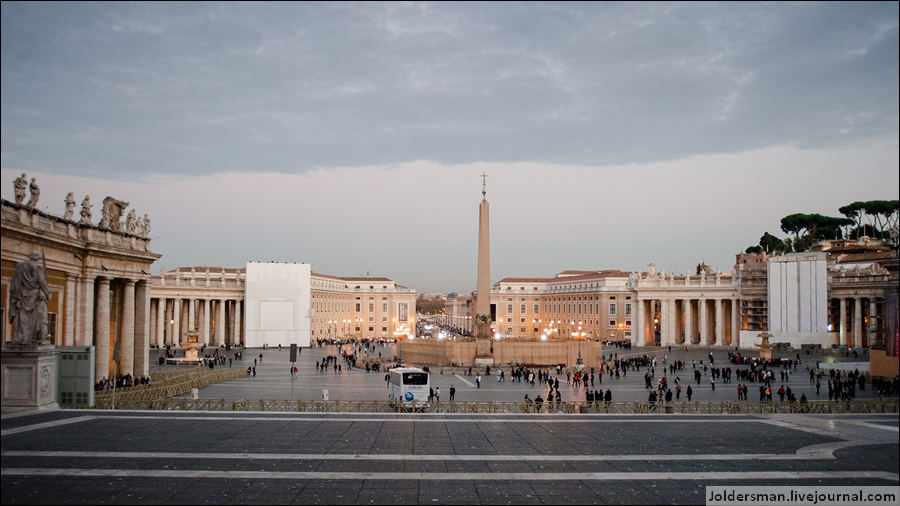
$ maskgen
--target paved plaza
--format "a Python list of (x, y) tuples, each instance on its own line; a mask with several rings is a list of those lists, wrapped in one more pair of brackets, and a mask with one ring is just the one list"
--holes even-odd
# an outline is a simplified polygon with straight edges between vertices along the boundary
[[(900, 474), (897, 414), (798, 415), (699, 415), (667, 414), (601, 415), (523, 414), (519, 415), (188, 412), (58, 410), (2, 416), (2, 504), (692, 504), (704, 504), (707, 486), (763, 486), (898, 485)], [(386, 400), (384, 373), (360, 370), (318, 373), (314, 364), (324, 356), (338, 354), (335, 347), (316, 347), (302, 351), (293, 393), (296, 399), (319, 399), (324, 388), (334, 400)], [(256, 358), (257, 375), (203, 388), (201, 398), (291, 399), (288, 349), (244, 350), (244, 361), (234, 361), (232, 367), (246, 368)], [(469, 375), (444, 373), (433, 367), (433, 383), (446, 393), (454, 383), (459, 401), (519, 401), (525, 393), (544, 392), (541, 387), (486, 378), (479, 389)], [(615, 400), (646, 400), (642, 371), (617, 381), (604, 380), (603, 389), (612, 388)], [(710, 390), (707, 375), (696, 390), (695, 400), (736, 399), (733, 383)], [(643, 349), (623, 353), (668, 355), (671, 360), (706, 357), (706, 351)], [(815, 399), (803, 362), (788, 384)], [(567, 385), (561, 376), (564, 400), (581, 400), (584, 391)], [(389, 357), (394, 349), (386, 345), (372, 351)], [(725, 352), (715, 352), (716, 365), (723, 365)]]
[(628, 415), (413, 415), (125, 412), (75, 410), (3, 417), (2, 424), (2, 504), (492, 504), (703, 504), (706, 485), (763, 486), (898, 485), (897, 415), (778, 415), (764, 416)]
[[(339, 354), (336, 345), (308, 348), (301, 352), (297, 364), (299, 372), (293, 381), (293, 395), (288, 348), (246, 349), (243, 361), (234, 361), (232, 367), (246, 369), (256, 357), (257, 376), (204, 387), (199, 393), (201, 399), (255, 399), (278, 400), (296, 400), (322, 400), (322, 390), (328, 390), (329, 400), (387, 400), (387, 386), (384, 378), (385, 372), (367, 372), (363, 369), (349, 369), (342, 359), (337, 360), (343, 366), (339, 374), (330, 369), (324, 373), (317, 372), (315, 365), (326, 356)], [(702, 375), (699, 386), (695, 380), (691, 362), (692, 358), (701, 370), (700, 362), (708, 363), (708, 350), (685, 350), (681, 348), (648, 347), (628, 350), (609, 348), (605, 353), (620, 357), (654, 355), (658, 362), (653, 383), (665, 374), (672, 389), (677, 375), (683, 387), (692, 386), (694, 401), (737, 401), (737, 378), (731, 383), (722, 383), (721, 377), (716, 380), (715, 392), (711, 387), (709, 373)], [(481, 388), (477, 387), (474, 374), (453, 374), (450, 369), (432, 366), (431, 385), (440, 389), (441, 401), (448, 401), (450, 385), (456, 388), (456, 401), (486, 401), (519, 402), (527, 393), (531, 399), (539, 394), (546, 397), (547, 388), (511, 381), (508, 367), (504, 367), (506, 379), (501, 383), (497, 381), (496, 368), (492, 368), (492, 377), (482, 377)], [(612, 390), (612, 401), (647, 401), (649, 392), (644, 385), (645, 367), (617, 380), (605, 375), (602, 383), (595, 382), (593, 389)], [(816, 360), (824, 360), (822, 355), (801, 355), (801, 364), (784, 382), (776, 381), (773, 385), (774, 391), (782, 384), (791, 388), (798, 399), (804, 392), (809, 400), (827, 400), (827, 380), (822, 378), (820, 394), (816, 395), (815, 385), (810, 383), (807, 366), (815, 367)], [(563, 403), (585, 401), (585, 389), (567, 385), (565, 373), (558, 375), (553, 368), (550, 375), (559, 378)], [(715, 367), (738, 367), (727, 362), (727, 351), (717, 350), (713, 352)], [(373, 356), (393, 357), (396, 345), (377, 346), (369, 353)], [(662, 365), (664, 361), (682, 360), (686, 362), (685, 370), (672, 374)], [(749, 387), (748, 403), (758, 400), (758, 383), (743, 382)], [(874, 398), (876, 394), (867, 386), (865, 390), (857, 390), (857, 398)], [(796, 354), (785, 353), (786, 357), (796, 358)], [(776, 380), (781, 376), (776, 368)]]

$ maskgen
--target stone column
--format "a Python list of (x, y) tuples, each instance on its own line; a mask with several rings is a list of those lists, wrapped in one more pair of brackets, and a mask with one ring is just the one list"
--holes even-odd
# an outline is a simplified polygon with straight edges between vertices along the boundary
[(724, 320), (723, 301), (719, 298), (715, 298), (715, 345), (724, 345)]
[(135, 299), (134, 344), (133, 361), (133, 375), (137, 377), (145, 376), (149, 374), (149, 356), (150, 334), (150, 293), (148, 281), (138, 281), (136, 288)]
[(844, 298), (839, 298), (839, 340), (838, 345), (847, 345), (847, 332), (848, 330), (847, 319), (846, 302)]
[(161, 297), (157, 299), (156, 327), (155, 344), (160, 347), (164, 347), (165, 343), (164, 340), (166, 320), (167, 304), (167, 299)]
[(867, 334), (867, 347), (871, 348), (876, 341), (877, 335), (876, 336), (878, 319), (876, 318), (877, 314), (877, 305), (874, 298), (869, 298), (869, 310)]
[(242, 313), (241, 300), (235, 300), (235, 323), (234, 327), (235, 331), (235, 337), (232, 345), (242, 345)]
[(203, 299), (203, 300), (200, 318), (199, 318), (201, 327), (198, 341), (206, 345), (210, 345), (210, 322), (209, 318), (210, 312), (210, 299)]
[(180, 317), (182, 308), (181, 307), (181, 299), (177, 297), (173, 301), (173, 315), (172, 317), (175, 323), (166, 325), (171, 330), (170, 343), (176, 348), (180, 347), (181, 337)]
[(660, 345), (665, 346), (669, 344), (669, 335), (671, 331), (669, 319), (670, 312), (669, 307), (669, 300), (661, 299), (659, 312), (660, 312), (659, 322), (660, 330)]
[(225, 339), (225, 345), (229, 344), (234, 345), (235, 343), (234, 337), (237, 333), (237, 300), (227, 300), (228, 308), (228, 318), (230, 321), (231, 326), (231, 330), (228, 335)]
[(710, 344), (709, 343), (708, 314), (707, 299), (700, 298), (699, 301), (700, 327), (700, 337), (699, 344), (704, 345)]
[(196, 322), (196, 314), (195, 314), (198, 310), (198, 301), (195, 299), (188, 299), (188, 310), (187, 328), (189, 332), (195, 331), (197, 327)]
[(122, 314), (119, 338), (120, 342), (119, 369), (123, 375), (128, 374), (134, 374), (135, 325), (135, 281), (130, 279), (124, 279), (123, 290)]
[(225, 330), (226, 326), (225, 307), (226, 300), (219, 299), (221, 300), (217, 300), (217, 308), (218, 308), (216, 320), (215, 335), (216, 336), (215, 341), (216, 346), (221, 346), (225, 344)]
[(684, 343), (685, 345), (693, 343), (693, 322), (692, 299), (685, 299), (683, 302), (685, 337)]
[(740, 320), (740, 299), (731, 299), (731, 313), (732, 317), (731, 319), (732, 337), (731, 346), (736, 347), (740, 347), (740, 331), (741, 327)]
[(109, 278), (105, 278), (99, 277), (96, 291), (96, 317), (94, 342), (95, 350), (95, 383), (107, 378), (111, 375), (109, 369), (110, 361), (110, 282)]
[(854, 325), (853, 330), (854, 346), (860, 348), (862, 347), (862, 299), (859, 297), (854, 297)]
[(633, 326), (632, 338), (634, 346), (644, 346), (645, 335), (644, 320), (644, 301), (636, 298), (634, 300), (635, 316), (635, 322)]
[(65, 292), (65, 316), (64, 323), (65, 329), (62, 342), (64, 346), (75, 346), (74, 338), (75, 334), (75, 306), (77, 285), (75, 276), (67, 273)]
[(94, 323), (95, 293), (94, 286), (95, 278), (88, 276), (83, 276), (78, 284), (78, 294), (76, 304), (76, 327), (75, 344), (81, 346), (89, 346), (94, 344), (93, 340), (94, 332)]

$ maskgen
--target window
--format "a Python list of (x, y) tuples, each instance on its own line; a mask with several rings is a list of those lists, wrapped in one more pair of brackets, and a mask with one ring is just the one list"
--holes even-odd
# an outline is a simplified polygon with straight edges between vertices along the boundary
[(625, 326), (628, 327), (632, 326), (631, 325), (631, 320), (626, 320), (625, 322)]
[(369, 303), (368, 306), (368, 312), (374, 312), (374, 303)]
[(358, 301), (355, 305), (355, 310), (356, 312), (360, 312), (361, 310), (361, 305)]
[(526, 318), (520, 318), (520, 323), (524, 323), (526, 322)]
[(382, 332), (386, 332), (387, 331), (387, 327), (382, 327)]
[(630, 303), (626, 303), (625, 306), (625, 314), (626, 316), (630, 316), (631, 314), (631, 305)]
[(522, 327), (521, 329), (520, 327), (520, 333), (522, 334), (526, 333), (526, 328)]
[(374, 321), (374, 317), (373, 316), (369, 316), (368, 320), (369, 322), (373, 322)]
[(388, 312), (388, 304), (385, 302), (383, 302), (381, 311), (385, 313)]
[(523, 303), (520, 307), (520, 313), (524, 314), (527, 313), (527, 305)]
[(370, 326), (369, 328), (368, 326), (368, 329), (370, 332), (374, 330), (374, 328)]
[(609, 306), (609, 315), (616, 315), (616, 303), (610, 303)]
[(540, 312), (539, 309), (539, 304), (533, 304), (533, 311), (536, 315), (537, 314)]
[(609, 327), (615, 327), (616, 325), (616, 320), (609, 320)]
[(512, 304), (508, 304), (507, 307), (507, 314), (512, 314), (513, 312), (513, 306)]

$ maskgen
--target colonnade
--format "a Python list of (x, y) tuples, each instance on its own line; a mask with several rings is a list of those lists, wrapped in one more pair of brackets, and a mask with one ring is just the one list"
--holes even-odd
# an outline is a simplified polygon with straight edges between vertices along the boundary
[(153, 297), (150, 306), (150, 312), (152, 320), (151, 344), (159, 347), (172, 346), (177, 348), (188, 339), (188, 335), (196, 333), (197, 343), (217, 347), (229, 345), (240, 345), (243, 341), (242, 322), (243, 310), (242, 299), (167, 297)]
[[(873, 297), (858, 296), (854, 297), (836, 297), (835, 299), (839, 305), (838, 318), (837, 322), (838, 332), (838, 345), (861, 348), (871, 346), (875, 343), (878, 326), (877, 320), (878, 310), (878, 300)], [(864, 308), (867, 304), (867, 310), (864, 315)], [(867, 320), (864, 333), (864, 320)]]
[[(150, 288), (149, 281), (99, 276), (93, 280), (85, 279), (80, 288), (86, 300), (93, 300), (93, 305), (80, 305), (81, 318), (76, 317), (84, 325), (88, 325), (85, 313), (93, 312), (93, 343), (75, 343), (79, 345), (95, 345), (95, 377), (98, 381), (112, 376), (129, 374), (136, 378), (149, 374), (149, 357), (148, 342), (149, 336)], [(119, 346), (119, 353), (117, 362), (114, 352), (117, 342)], [(76, 333), (82, 337), (92, 333)]]
[(659, 333), (659, 345), (664, 346), (691, 344), (726, 346), (740, 346), (740, 298), (684, 298), (666, 297), (662, 298), (640, 297), (635, 300), (635, 323), (631, 326), (635, 346), (656, 345), (656, 334)]

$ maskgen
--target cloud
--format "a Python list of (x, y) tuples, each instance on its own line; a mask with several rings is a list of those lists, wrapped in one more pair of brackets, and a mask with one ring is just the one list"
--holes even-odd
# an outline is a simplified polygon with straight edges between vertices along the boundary
[[(470, 291), (475, 283), (477, 210), (481, 197), (481, 172), (488, 172), (487, 197), (491, 205), (492, 279), (510, 276), (550, 276), (564, 269), (642, 269), (651, 260), (664, 269), (683, 272), (703, 260), (717, 269), (730, 270), (735, 256), (766, 231), (779, 235), (779, 218), (796, 211), (836, 215), (839, 207), (855, 200), (898, 198), (898, 145), (896, 137), (864, 142), (840, 149), (816, 150), (779, 146), (733, 154), (703, 155), (650, 163), (594, 166), (528, 162), (447, 164), (431, 161), (365, 166), (322, 167), (301, 173), (226, 172), (199, 176), (159, 174), (130, 182), (29, 171), (42, 187), (39, 208), (61, 216), (66, 193), (74, 190), (77, 202), (87, 193), (96, 204), (109, 195), (128, 201), (140, 216), (147, 212), (152, 221), (153, 250), (164, 255), (158, 264), (167, 267), (199, 265), (238, 267), (252, 260), (306, 261), (318, 272), (336, 275), (378, 274), (421, 291)], [(12, 181), (21, 170), (4, 166), (2, 196), (12, 200)]]
[(305, 172), (321, 166), (398, 164), (422, 158), (452, 165), (476, 162), (544, 162), (583, 165), (642, 163), (715, 153), (732, 153), (786, 144), (822, 148), (898, 134), (898, 11), (896, 3), (808, 4), (615, 4), (595, 3), (455, 4), (338, 3), (254, 4), (84, 4), (60, 5), (2, 3), (2, 140), (5, 164), (36, 170), (127, 179), (144, 173), (209, 174), (224, 172)]

